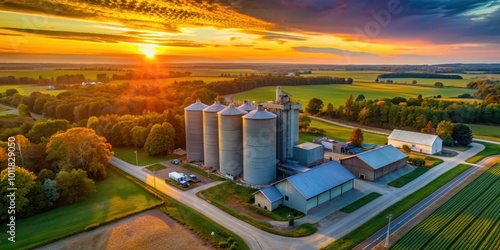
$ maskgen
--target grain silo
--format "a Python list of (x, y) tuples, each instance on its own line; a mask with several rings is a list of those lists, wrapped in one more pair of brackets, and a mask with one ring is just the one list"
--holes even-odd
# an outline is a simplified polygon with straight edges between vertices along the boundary
[(255, 106), (251, 104), (248, 100), (244, 100), (244, 103), (237, 108), (244, 110), (248, 112), (255, 110)]
[(276, 115), (264, 109), (262, 105), (258, 105), (257, 109), (243, 116), (243, 164), (244, 168), (243, 175), (244, 180), (249, 184), (254, 185), (261, 185), (268, 184), (276, 180), (276, 165), (277, 161), (276, 156)]
[(242, 120), (241, 116), (247, 113), (247, 112), (234, 106), (234, 104), (230, 104), (228, 107), (218, 112), (219, 140), (219, 159), (220, 171), (222, 174), (237, 177), (242, 175), (243, 169), (243, 149), (242, 126)]
[(219, 102), (220, 101), (215, 101), (215, 103), (207, 108), (203, 109), (203, 132), (204, 154), (204, 165), (208, 167), (212, 167), (218, 170), (219, 166), (219, 146), (218, 123), (218, 117), (217, 113), (227, 107)]
[(185, 119), (186, 142), (186, 146), (187, 156), (188, 161), (204, 161), (203, 136), (203, 119), (202, 110), (209, 106), (200, 102), (198, 99), (197, 101), (184, 109)]

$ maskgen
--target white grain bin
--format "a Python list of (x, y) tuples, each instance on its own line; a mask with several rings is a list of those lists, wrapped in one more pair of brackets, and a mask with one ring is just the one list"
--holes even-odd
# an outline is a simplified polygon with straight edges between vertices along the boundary
[(243, 176), (244, 180), (249, 184), (254, 185), (261, 185), (268, 184), (276, 180), (276, 119), (276, 115), (264, 109), (262, 105), (258, 105), (257, 109), (243, 116), (243, 167), (244, 165)]
[(204, 104), (197, 100), (197, 101), (184, 109), (185, 121), (186, 141), (186, 145), (187, 157), (188, 161), (204, 161), (203, 136), (203, 119), (202, 110), (209, 106)]
[(219, 157), (220, 173), (236, 177), (241, 176), (243, 171), (243, 150), (242, 127), (242, 116), (247, 113), (247, 112), (234, 106), (234, 104), (230, 104), (228, 107), (218, 112), (219, 140)]
[(208, 167), (212, 167), (219, 170), (219, 148), (218, 117), (217, 113), (227, 107), (219, 102), (220, 101), (215, 101), (215, 103), (207, 108), (203, 109), (203, 131), (204, 153), (204, 165)]
[(256, 107), (249, 102), (248, 100), (244, 100), (244, 103), (237, 108), (239, 108), (248, 112), (255, 110)]

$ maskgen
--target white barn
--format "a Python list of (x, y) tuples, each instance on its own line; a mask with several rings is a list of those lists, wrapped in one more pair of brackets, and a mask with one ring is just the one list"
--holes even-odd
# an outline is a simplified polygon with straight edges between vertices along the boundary
[(333, 161), (323, 165), (312, 169), (306, 172), (295, 175), (275, 183), (271, 186), (255, 192), (255, 205), (271, 211), (278, 207), (281, 204), (307, 214), (309, 210), (322, 204), (354, 188), (353, 181), (355, 177), (345, 168), (337, 162)]
[(439, 154), (442, 150), (442, 139), (435, 135), (428, 134), (394, 129), (388, 138), (388, 144), (392, 145), (401, 149), (403, 145), (408, 145), (412, 151), (424, 153), (429, 154)]

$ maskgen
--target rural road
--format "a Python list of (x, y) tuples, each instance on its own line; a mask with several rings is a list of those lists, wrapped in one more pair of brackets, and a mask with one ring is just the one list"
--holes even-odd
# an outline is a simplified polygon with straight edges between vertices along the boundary
[[(428, 171), (414, 181), (375, 200), (346, 216), (338, 219), (334, 223), (320, 227), (317, 233), (310, 236), (299, 238), (290, 238), (271, 234), (261, 230), (241, 221), (217, 208), (204, 200), (197, 197), (194, 192), (183, 192), (168, 185), (162, 181), (156, 180), (156, 187), (157, 189), (202, 213), (206, 216), (242, 237), (251, 249), (318, 249), (341, 237), (364, 223), (396, 202), (424, 186), (442, 174), (484, 149), (483, 144), (473, 143), (471, 149), (460, 153), (455, 157), (443, 158), (444, 162)], [(113, 156), (111, 163), (116, 166), (152, 186), (154, 182), (152, 175), (145, 172), (142, 168), (125, 162)], [(210, 187), (218, 183), (211, 183)]]
[[(16, 108), (2, 104), (0, 104), (0, 108), (1, 107), (9, 110), (5, 111), (6, 114), (12, 114), (19, 115), (17, 108)], [(42, 115), (36, 114), (31, 112), (31, 117), (35, 119), (43, 119), (44, 117)]]
[[(473, 174), (481, 168), (491, 159), (500, 155), (491, 156), (484, 159), (461, 174), (448, 183), (443, 186), (437, 190), (432, 194), (414, 206), (406, 212), (395, 219), (391, 223), (389, 235), (396, 231), (410, 221), (416, 217), (426, 208), (447, 193), (457, 186), (463, 181)], [(387, 224), (384, 227), (361, 243), (354, 248), (354, 250), (365, 250), (372, 249), (386, 239), (387, 231)]]

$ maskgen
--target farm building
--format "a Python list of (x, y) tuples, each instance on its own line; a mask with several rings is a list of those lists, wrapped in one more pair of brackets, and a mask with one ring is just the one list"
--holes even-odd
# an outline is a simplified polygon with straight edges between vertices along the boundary
[(354, 188), (353, 181), (355, 177), (345, 168), (337, 162), (333, 161), (323, 165), (312, 169), (306, 172), (295, 175), (275, 183), (271, 186), (255, 192), (255, 205), (259, 206), (271, 211), (276, 208), (281, 204), (307, 214), (309, 210), (322, 204)]
[(356, 155), (341, 159), (340, 163), (348, 169), (353, 174), (358, 178), (373, 181), (384, 175), (389, 173), (394, 170), (405, 165), (408, 157), (402, 152), (391, 145), (388, 145), (361, 153)]
[(306, 143), (301, 144), (297, 145), (294, 147), (293, 156), (294, 160), (298, 161), (300, 165), (306, 166), (310, 166), (321, 163), (323, 161), (324, 155), (324, 149), (322, 145), (320, 145), (313, 143), (306, 142)]
[(396, 147), (400, 148), (404, 145), (408, 145), (411, 149), (413, 151), (429, 154), (436, 154), (442, 152), (442, 139), (436, 135), (407, 131), (394, 129), (388, 138), (388, 144), (392, 145)]

